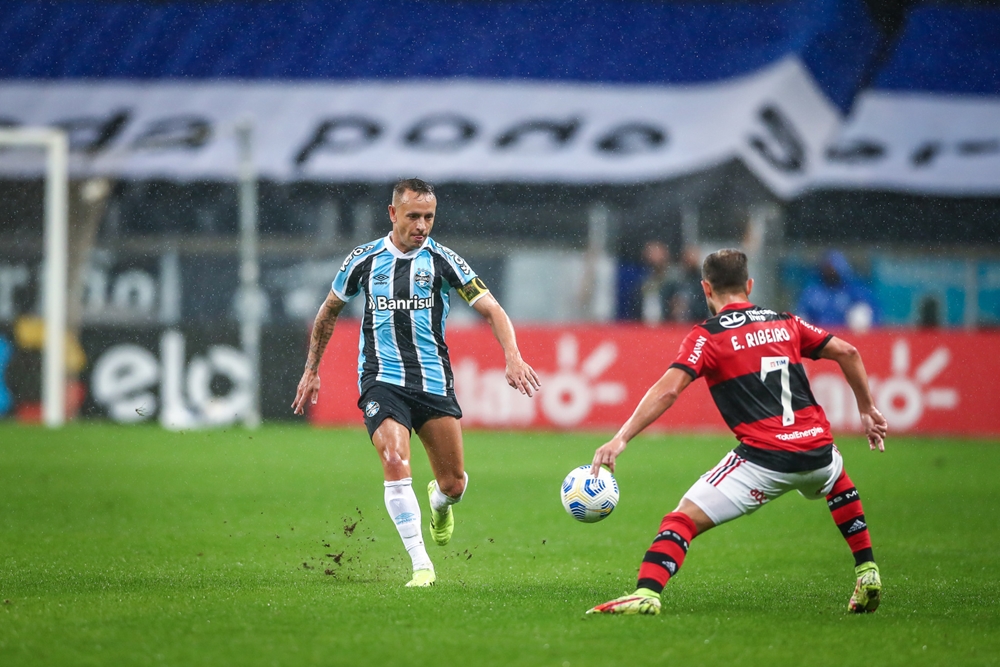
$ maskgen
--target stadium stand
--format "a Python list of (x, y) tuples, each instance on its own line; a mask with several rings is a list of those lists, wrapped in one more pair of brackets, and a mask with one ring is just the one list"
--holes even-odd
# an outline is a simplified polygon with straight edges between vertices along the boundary
[[(309, 1), (243, 2), (34, 2), (22, 0), (0, 3), (0, 82), (63, 81), (320, 81), (469, 79), (648, 84), (691, 84), (725, 80), (753, 72), (791, 54), (804, 64), (827, 98), (849, 118), (865, 91), (987, 96), (998, 94), (1000, 13), (987, 5), (945, 4), (913, 5), (905, 0), (808, 0), (694, 3), (582, 1), (497, 2)], [(890, 190), (818, 187), (790, 200), (786, 230), (790, 238), (818, 242), (895, 238), (904, 233), (916, 240), (938, 240), (945, 228), (954, 242), (983, 242), (1000, 237), (1000, 209), (994, 196), (943, 197)], [(133, 180), (117, 185), (124, 233), (228, 234), (235, 229), (234, 203), (213, 184), (138, 183)], [(264, 185), (262, 222), (265, 233), (307, 234), (315, 206), (328, 194), (321, 186)], [(713, 213), (712, 192), (726, 191), (738, 202), (761, 198), (755, 177), (737, 161), (711, 169), (708, 195), (698, 197), (709, 227)], [(976, 137), (958, 148), (967, 155), (989, 155), (1000, 138)], [(544, 186), (527, 185), (510, 193), (512, 205), (528, 191), (533, 199), (556, 199)], [(362, 179), (340, 191), (348, 203), (369, 196)], [(620, 189), (601, 195), (641, 209), (638, 197)], [(163, 210), (191, 211), (180, 219), (165, 219)], [(532, 224), (515, 232), (540, 234), (544, 230)], [(421, 21), (398, 21), (409, 12), (421, 16)], [(7, 231), (20, 226), (17, 220), (0, 223)], [(511, 189), (494, 188), (498, 200)], [(0, 113), (0, 124), (13, 122)]]
[(874, 87), (878, 90), (977, 95), (1000, 95), (1000, 13), (995, 8), (935, 5), (914, 8), (908, 15), (905, 25), (894, 49), (874, 81)]
[[(789, 54), (799, 54), (829, 98), (847, 110), (882, 39), (859, 0), (790, 0), (782, 2), (680, 4), (597, 0), (500, 3), (387, 0), (379, 3), (337, 1), (180, 3), (42, 2), (23, 0), (0, 4), (0, 79), (379, 79), (471, 77), (489, 79), (522, 79), (622, 83), (696, 84), (750, 73)], [(405, 15), (420, 16), (418, 21), (400, 21)]]
[[(877, 94), (932, 95), (937, 99), (987, 100), (1000, 94), (1000, 11), (986, 3), (930, 3), (910, 8), (882, 64), (875, 73), (870, 91)], [(848, 189), (833, 189), (810, 192), (790, 203), (786, 231), (791, 239), (807, 242), (907, 241), (945, 245), (968, 243), (995, 245), (1000, 236), (1000, 200), (989, 196), (945, 197), (894, 191), (873, 192)], [(1000, 152), (1000, 136), (994, 133), (985, 136), (971, 135), (954, 147), (955, 154), (970, 160), (987, 158)], [(929, 146), (933, 146), (933, 136), (927, 138)]]

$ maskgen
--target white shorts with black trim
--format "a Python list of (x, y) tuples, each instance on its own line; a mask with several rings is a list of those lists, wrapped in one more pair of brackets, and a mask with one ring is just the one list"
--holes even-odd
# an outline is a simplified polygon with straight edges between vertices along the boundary
[(717, 525), (753, 512), (767, 503), (795, 489), (805, 498), (811, 500), (823, 498), (829, 494), (843, 470), (843, 459), (835, 446), (832, 452), (832, 462), (827, 466), (815, 470), (789, 473), (773, 471), (753, 463), (732, 452), (726, 455), (719, 464), (701, 477), (687, 492), (684, 497), (698, 506)]

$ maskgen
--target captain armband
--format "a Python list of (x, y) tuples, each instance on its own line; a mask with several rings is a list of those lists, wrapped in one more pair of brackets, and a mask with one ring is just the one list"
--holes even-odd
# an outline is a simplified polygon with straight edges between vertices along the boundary
[(457, 288), (458, 294), (470, 305), (484, 295), (490, 291), (479, 277), (475, 277), (467, 283)]

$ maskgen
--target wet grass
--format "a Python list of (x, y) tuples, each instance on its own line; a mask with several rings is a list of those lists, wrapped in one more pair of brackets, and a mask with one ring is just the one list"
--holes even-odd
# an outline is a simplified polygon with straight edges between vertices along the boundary
[[(621, 505), (606, 522), (578, 525), (558, 504), (558, 486), (566, 471), (588, 461), (600, 435), (467, 433), (468, 495), (458, 508), (455, 538), (447, 548), (429, 547), (439, 575), (439, 585), (427, 590), (404, 589), (410, 566), (383, 509), (379, 466), (363, 431), (271, 426), (253, 433), (240, 430), (183, 433), (95, 424), (74, 426), (57, 433), (6, 424), (0, 435), (0, 665), (367, 665), (504, 665), (789, 664), (1000, 665), (1000, 557), (998, 443), (893, 438), (885, 455), (873, 455), (856, 439), (841, 442), (848, 469), (861, 491), (886, 586), (880, 612), (859, 618), (844, 613), (853, 582), (852, 559), (822, 502), (806, 502), (793, 493), (752, 516), (698, 537), (681, 574), (670, 583), (658, 618), (592, 618), (582, 614), (588, 607), (631, 589), (639, 560), (659, 523), (687, 487), (734, 443), (727, 437), (671, 436), (638, 439), (620, 461)], [(421, 490), (430, 476), (423, 454), (414, 453), (415, 487)]]

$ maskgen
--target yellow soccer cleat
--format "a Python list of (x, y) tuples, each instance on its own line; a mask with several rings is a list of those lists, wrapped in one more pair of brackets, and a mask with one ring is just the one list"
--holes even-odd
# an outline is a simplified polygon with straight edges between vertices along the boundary
[(866, 562), (856, 567), (857, 581), (856, 587), (849, 602), (848, 610), (853, 613), (868, 613), (873, 612), (879, 607), (882, 587), (879, 569), (875, 562)]
[(660, 595), (651, 590), (640, 587), (632, 594), (620, 597), (605, 603), (596, 606), (585, 613), (589, 614), (650, 615), (659, 615), (661, 607)]
[[(450, 506), (443, 512), (436, 511), (431, 504), (431, 515), (429, 528), (430, 534), (434, 542), (440, 546), (445, 546), (450, 540), (454, 530), (454, 509)], [(435, 489), (435, 481), (432, 480), (427, 487), (429, 499), (433, 497), (433, 492)]]
[(406, 587), (429, 587), (433, 585), (437, 579), (433, 569), (421, 569), (413, 572), (413, 577), (406, 585)]

